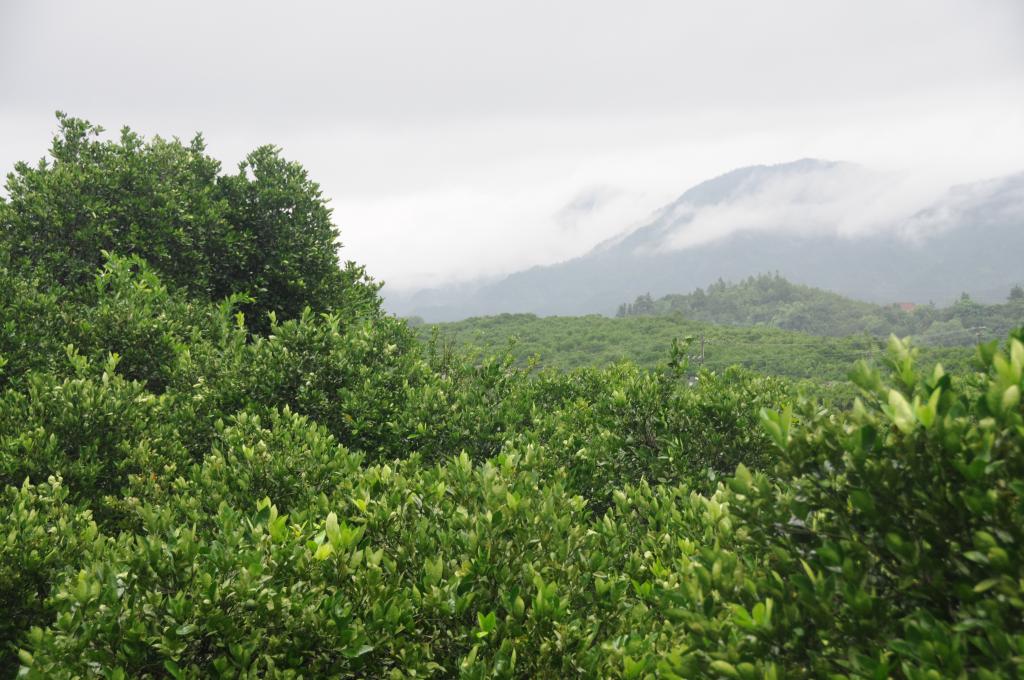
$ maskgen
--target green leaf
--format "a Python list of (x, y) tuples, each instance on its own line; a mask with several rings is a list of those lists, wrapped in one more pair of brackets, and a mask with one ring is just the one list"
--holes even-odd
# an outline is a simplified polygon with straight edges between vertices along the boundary
[(345, 656), (351, 659), (363, 656), (373, 651), (375, 647), (367, 644), (363, 644), (354, 650), (345, 650)]
[(901, 431), (908, 434), (914, 430), (916, 426), (916, 419), (910, 404), (901, 392), (891, 388), (888, 393), (888, 408), (886, 412), (890, 419), (897, 427)]
[(785, 450), (788, 448), (789, 440), (789, 433), (792, 420), (792, 408), (788, 404), (784, 409), (781, 414), (761, 407), (759, 412), (760, 422), (772, 440), (780, 449)]
[(739, 673), (735, 666), (732, 664), (723, 660), (715, 660), (710, 663), (711, 668), (721, 674), (731, 678), (739, 678)]
[(639, 677), (646, 665), (640, 660), (635, 660), (628, 655), (623, 655), (624, 671), (624, 678), (631, 679)]
[(485, 615), (484, 615), (479, 612), (477, 614), (477, 618), (479, 630), (477, 631), (476, 635), (479, 639), (485, 637), (494, 631), (496, 627), (496, 613), (492, 611)]
[(942, 392), (941, 388), (936, 388), (932, 393), (928, 401), (923, 404), (919, 404), (916, 398), (914, 411), (917, 418), (926, 428), (930, 428), (936, 417), (939, 400)]
[(1001, 400), (1001, 412), (1005, 413), (1017, 407), (1021, 399), (1021, 391), (1019, 386), (1015, 384), (1008, 387), (1003, 393)]
[(182, 672), (180, 668), (176, 662), (170, 659), (164, 661), (164, 667), (172, 677), (176, 678), (182, 678), (184, 674)]
[(981, 593), (986, 591), (999, 584), (1001, 578), (990, 578), (982, 581), (976, 584), (973, 589), (975, 593)]
[(735, 470), (734, 477), (729, 480), (729, 485), (731, 489), (737, 493), (745, 494), (749, 493), (753, 483), (753, 477), (748, 468), (741, 462)]
[(314, 558), (321, 561), (325, 560), (333, 554), (334, 552), (333, 546), (329, 543), (324, 543), (319, 546), (314, 554)]
[(873, 514), (876, 508), (874, 500), (870, 493), (861, 489), (856, 489), (851, 491), (849, 497), (852, 505), (859, 510), (867, 514)]
[(326, 516), (325, 527), (325, 534), (332, 544), (340, 543), (340, 530), (336, 513), (331, 512)]

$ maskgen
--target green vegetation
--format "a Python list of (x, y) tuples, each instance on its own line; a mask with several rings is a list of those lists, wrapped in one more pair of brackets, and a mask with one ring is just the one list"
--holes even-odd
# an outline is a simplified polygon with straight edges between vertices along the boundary
[[(509, 349), (522, 365), (534, 356), (540, 365), (564, 370), (611, 364), (625, 359), (647, 368), (655, 368), (664, 362), (665, 353), (675, 340), (691, 336), (694, 340), (689, 351), (695, 365), (699, 364), (700, 338), (704, 338), (704, 368), (719, 371), (737, 365), (769, 374), (796, 379), (812, 379), (820, 383), (845, 383), (851, 366), (860, 359), (875, 361), (884, 354), (886, 342), (866, 335), (839, 338), (817, 336), (764, 326), (734, 327), (689, 320), (676, 315), (611, 318), (595, 315), (583, 317), (538, 317), (527, 314), (504, 314), (430, 326), (416, 326), (425, 340), (437, 329), (442, 338), (457, 346), (477, 347), (487, 353)], [(966, 368), (974, 350), (960, 347), (923, 347), (925, 361), (938, 361), (957, 370)], [(509, 347), (510, 337), (516, 341)]]
[[(465, 356), (441, 342), (422, 343), (403, 321), (378, 314), (376, 305), (344, 305), (252, 320), (238, 306), (275, 309), (270, 289), (212, 300), (138, 256), (109, 255), (82, 284), (45, 277), (16, 259), (0, 269), (0, 318), (0, 675), (30, 678), (368, 677), (587, 678), (1017, 677), (1024, 669), (1024, 330), (977, 348), (974, 365), (956, 373), (922, 365), (916, 350), (893, 338), (878, 365), (858, 362), (852, 375), (860, 396), (848, 411), (801, 396), (787, 381), (738, 368), (692, 375), (687, 343), (674, 343), (654, 370), (627, 363), (568, 371), (517, 366), (513, 354)], [(2, 251), (21, 241), (5, 229)]]
[(979, 338), (998, 338), (1024, 323), (1024, 291), (1018, 286), (1012, 287), (1005, 304), (985, 305), (973, 301), (965, 294), (954, 304), (943, 309), (930, 305), (893, 304), (884, 306), (850, 299), (828, 291), (791, 283), (777, 274), (750, 277), (738, 284), (729, 284), (722, 281), (686, 295), (669, 295), (654, 301), (648, 294), (638, 297), (633, 303), (620, 305), (617, 316), (678, 315), (689, 320), (697, 320), (726, 325), (765, 326), (804, 332), (816, 335), (840, 337), (865, 334), (884, 338), (890, 335), (911, 336), (929, 345), (974, 345)]
[(308, 305), (316, 311), (378, 305), (376, 286), (367, 281), (361, 268), (351, 264), (340, 270), (337, 264), (337, 231), (318, 187), (299, 164), (284, 160), (273, 146), (263, 146), (248, 154), (234, 175), (221, 174), (221, 163), (206, 155), (203, 137), (197, 134), (189, 145), (157, 137), (149, 142), (125, 127), (116, 141), (101, 140), (102, 127), (58, 113), (59, 130), (46, 157), (34, 165), (19, 162), (6, 180), (7, 201), (0, 203), (0, 226), (13, 268), (74, 289), (90, 283), (107, 250), (142, 257), (158, 270), (166, 283), (186, 289), (193, 296), (216, 301), (238, 293), (253, 296), (243, 307), (251, 321), (263, 325), (267, 311), (274, 310), (280, 317), (294, 318)]

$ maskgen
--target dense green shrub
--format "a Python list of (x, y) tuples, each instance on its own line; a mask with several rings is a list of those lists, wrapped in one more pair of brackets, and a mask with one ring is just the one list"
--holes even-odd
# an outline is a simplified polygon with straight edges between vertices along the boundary
[[(55, 596), (59, 625), (29, 634), (33, 675), (53, 677), (91, 667), (122, 668), (131, 677), (167, 671), (195, 677), (211, 670), (268, 674), (290, 670), (312, 675), (379, 676), (395, 671), (396, 676), (458, 672), (460, 658), (478, 677), (504, 663), (507, 673), (551, 672), (575, 661), (547, 642), (553, 629), (575, 633), (566, 643), (579, 644), (568, 607), (570, 593), (587, 586), (570, 557), (584, 530), (583, 504), (550, 487), (538, 495), (535, 478), (519, 470), (514, 459), (476, 467), (465, 457), (443, 466), (374, 466), (353, 475), (343, 491), (318, 503), (325, 508), (294, 522), (265, 500), (254, 515), (242, 514), (222, 503), (209, 531), (195, 532), (156, 512), (147, 514), (147, 535), (123, 539), (100, 553), (80, 575), (71, 575)], [(518, 667), (506, 638), (521, 638)], [(564, 584), (565, 594), (558, 593), (554, 583)]]
[(758, 659), (769, 647), (732, 624), (735, 602), (755, 606), (741, 555), (728, 546), (736, 542), (725, 505), (678, 488), (624, 487), (605, 517), (590, 516), (581, 497), (568, 495), (557, 479), (541, 484), (535, 451), (474, 466), (467, 455), (433, 468), (413, 459), (401, 465), (367, 467), (297, 517), (284, 517), (267, 499), (243, 514), (223, 503), (202, 531), (180, 524), (172, 512), (148, 511), (145, 534), (103, 546), (80, 574), (70, 574), (54, 595), (58, 623), (27, 635), (30, 677), (60, 677), (98, 666), (136, 677), (166, 672), (184, 677), (236, 673), (393, 677), (460, 674), (469, 677), (635, 677), (655, 669), (663, 677), (693, 677), (735, 664), (759, 673), (773, 673), (773, 663)]
[(173, 508), (180, 521), (190, 524), (206, 524), (222, 503), (245, 508), (253, 498), (271, 497), (282, 512), (301, 512), (323, 494), (344, 486), (360, 470), (361, 456), (346, 451), (323, 427), (286, 409), (282, 412), (271, 411), (266, 425), (259, 416), (243, 412), (215, 423), (216, 432), (210, 452), (202, 460), (183, 469), (168, 467), (158, 475), (134, 478), (131, 488), (131, 501), (141, 515), (146, 514), (145, 506)]
[(744, 506), (744, 519), (771, 550), (773, 570), (797, 574), (791, 591), (779, 593), (798, 610), (803, 635), (790, 641), (795, 650), (810, 657), (816, 652), (836, 666), (869, 676), (897, 672), (913, 677), (928, 672), (951, 676), (998, 677), (992, 673), (1018, 674), (1024, 663), (1024, 608), (1022, 542), (1024, 538), (1024, 417), (1020, 397), (1024, 376), (1024, 346), (1020, 334), (1010, 340), (1006, 354), (984, 345), (979, 357), (987, 372), (976, 388), (956, 385), (940, 368), (920, 375), (911, 349), (893, 340), (890, 358), (897, 384), (888, 386), (877, 373), (862, 365), (854, 375), (865, 396), (841, 422), (831, 415), (805, 409), (800, 429), (790, 430), (787, 415), (765, 414), (767, 426), (785, 451), (780, 470), (788, 482), (765, 500), (763, 484)]
[(226, 207), (223, 218), (232, 228), (227, 242), (218, 245), (225, 249), (210, 261), (221, 269), (220, 276), (224, 281), (214, 292), (213, 298), (226, 297), (229, 293), (246, 292), (254, 298), (245, 308), (251, 323), (266, 329), (265, 314), (271, 310), (284, 319), (296, 318), (307, 306), (319, 311), (333, 311), (344, 317), (375, 316), (379, 310), (378, 286), (367, 279), (363, 268), (350, 263), (343, 269), (338, 266), (339, 231), (331, 221), (331, 211), (317, 184), (309, 179), (306, 171), (300, 164), (283, 159), (276, 147), (264, 146), (252, 152), (240, 163), (236, 174), (218, 178), (216, 189)]
[(142, 255), (170, 279), (203, 296), (216, 290), (216, 245), (229, 239), (232, 230), (223, 218), (223, 205), (215, 187), (221, 164), (205, 155), (205, 145), (199, 135), (187, 146), (176, 140), (153, 139), (150, 143), (125, 127), (117, 141), (101, 141), (102, 128), (83, 120), (58, 114), (59, 132), (54, 138), (48, 156), (37, 164), (18, 163), (7, 179), (8, 202), (0, 216), (0, 231), (10, 248), (13, 262), (24, 268), (33, 268), (58, 283), (72, 288), (89, 283), (103, 259), (102, 250)]
[(405, 324), (390, 318), (344, 326), (340, 318), (333, 315), (318, 317), (308, 309), (297, 319), (272, 324), (268, 337), (257, 339), (245, 349), (247, 358), (240, 377), (245, 386), (245, 400), (250, 409), (289, 406), (298, 413), (309, 416), (323, 425), (346, 446), (377, 456), (390, 457), (402, 449), (401, 435), (396, 430), (397, 414), (402, 410), (408, 386), (418, 381), (424, 372), (412, 337)]
[(116, 373), (116, 355), (111, 356), (98, 375), (91, 375), (96, 369), (70, 347), (69, 359), (75, 366), (77, 377), (61, 379), (45, 372), (29, 375), (24, 391), (8, 390), (0, 396), (0, 481), (5, 485), (15, 485), (26, 479), (39, 484), (54, 474), (62, 477), (72, 501), (89, 507), (101, 522), (113, 521), (119, 516), (120, 495), (132, 476), (155, 475), (167, 465), (182, 465), (189, 457), (181, 444), (171, 416), (170, 397), (148, 394), (141, 383), (128, 381)]
[(64, 362), (64, 350), (69, 339), (67, 325), (63, 318), (59, 295), (55, 292), (42, 291), (36, 281), (16, 274), (9, 269), (0, 267), (0, 288), (4, 293), (0, 298), (0, 389), (20, 384), (26, 374), (33, 370), (54, 370)]
[(537, 422), (539, 413), (553, 405), (549, 395), (545, 394), (546, 386), (564, 382), (553, 375), (530, 376), (530, 372), (515, 368), (510, 354), (495, 356), (440, 357), (436, 355), (430, 357), (433, 373), (430, 380), (421, 382), (412, 392), (402, 419), (402, 426), (409, 448), (428, 460), (444, 459), (453, 454), (465, 451), (476, 460), (486, 460), (499, 452), (511, 433), (525, 430)]
[(127, 259), (111, 255), (95, 277), (95, 296), (73, 316), (66, 314), (71, 341), (81, 353), (95, 362), (101, 362), (110, 353), (119, 356), (118, 373), (129, 379), (141, 382), (152, 392), (162, 393), (178, 371), (178, 355), (184, 351), (187, 343), (204, 330), (200, 309), (207, 305), (192, 303), (181, 296), (172, 294), (145, 262), (137, 257)]
[(17, 666), (16, 643), (30, 626), (47, 625), (53, 618), (53, 608), (46, 601), (55, 582), (68, 569), (77, 566), (84, 554), (102, 540), (89, 512), (67, 503), (69, 491), (53, 477), (34, 486), (26, 480), (21, 486), (5, 486), (0, 497), (0, 524), (3, 528), (0, 544), (0, 617), (0, 669), (12, 669)]
[(774, 407), (789, 397), (790, 389), (780, 381), (732, 368), (723, 377), (704, 371), (694, 385), (672, 372), (648, 372), (625, 363), (600, 372), (586, 393), (554, 410), (532, 431), (520, 432), (520, 439), (544, 445), (550, 467), (555, 470), (565, 469), (571, 489), (603, 508), (617, 488), (645, 480), (650, 483), (680, 484), (703, 490), (712, 490), (721, 476), (732, 472), (740, 462), (754, 469), (769, 467), (774, 461), (771, 443), (757, 424), (757, 412), (762, 406)]

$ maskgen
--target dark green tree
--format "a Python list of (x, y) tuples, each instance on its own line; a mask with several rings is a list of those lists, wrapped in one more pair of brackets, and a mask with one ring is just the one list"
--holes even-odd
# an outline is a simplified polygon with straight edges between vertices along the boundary
[(310, 180), (306, 171), (299, 163), (283, 159), (277, 147), (263, 146), (249, 154), (239, 166), (238, 174), (219, 178), (218, 186), (227, 206), (225, 217), (237, 235), (233, 251), (225, 260), (229, 267), (223, 274), (225, 292), (237, 292), (239, 282), (245, 282), (247, 291), (256, 299), (252, 307), (258, 317), (271, 310), (287, 318), (296, 318), (307, 305), (323, 311), (370, 300), (352, 300), (346, 290), (363, 278), (361, 269), (356, 272), (350, 266), (348, 273), (339, 268), (337, 255), (339, 234), (318, 184)]
[(58, 112), (59, 128), (47, 156), (34, 166), (19, 162), (7, 178), (8, 201), (0, 205), (0, 250), (7, 250), (14, 269), (33, 272), (42, 280), (73, 289), (88, 285), (105, 261), (105, 251), (142, 257), (159, 272), (164, 281), (199, 298), (218, 299), (244, 292), (253, 299), (245, 308), (250, 327), (267, 327), (267, 312), (274, 311), (281, 318), (296, 318), (307, 305), (315, 311), (350, 311), (354, 313), (379, 313), (378, 286), (369, 281), (362, 269), (351, 264), (342, 269), (337, 260), (338, 232), (319, 187), (299, 164), (283, 159), (276, 147), (262, 146), (247, 156), (235, 175), (222, 175), (220, 162), (207, 155), (203, 137), (197, 134), (189, 144), (157, 137), (148, 140), (125, 127), (115, 141), (102, 138), (103, 128)]
[(0, 215), (0, 232), (9, 248), (13, 264), (21, 269), (34, 269), (51, 282), (74, 288), (90, 281), (104, 260), (103, 251), (117, 251), (125, 255), (139, 254), (169, 279), (195, 293), (215, 294), (211, 272), (223, 263), (212, 261), (225, 255), (216, 248), (228, 242), (229, 226), (223, 218), (224, 206), (217, 194), (216, 180), (221, 164), (205, 155), (203, 138), (197, 135), (189, 145), (156, 137), (148, 142), (125, 127), (117, 141), (101, 141), (102, 127), (58, 113), (59, 131), (54, 138), (47, 157), (34, 166), (19, 162), (5, 182), (10, 199)]

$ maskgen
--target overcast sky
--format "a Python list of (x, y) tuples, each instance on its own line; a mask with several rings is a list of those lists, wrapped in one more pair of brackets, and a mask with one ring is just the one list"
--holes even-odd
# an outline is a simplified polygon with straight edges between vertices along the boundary
[(231, 167), (249, 150), (269, 141), (306, 166), (331, 199), (348, 259), (355, 259), (397, 289), (502, 273), (573, 256), (637, 223), (692, 184), (738, 166), (814, 157), (859, 162), (876, 169), (926, 176), (937, 185), (1024, 171), (1024, 0), (819, 0), (683, 2), (528, 1), (198, 2), (68, 2), (0, 0), (0, 168), (44, 155), (59, 109), (115, 130), (125, 123), (144, 133), (186, 137), (202, 130), (212, 153)]

